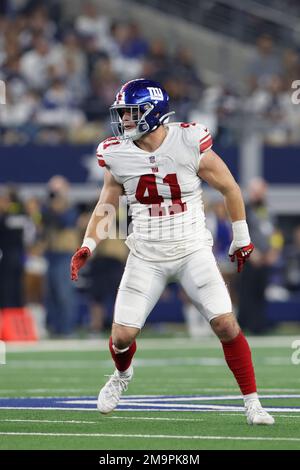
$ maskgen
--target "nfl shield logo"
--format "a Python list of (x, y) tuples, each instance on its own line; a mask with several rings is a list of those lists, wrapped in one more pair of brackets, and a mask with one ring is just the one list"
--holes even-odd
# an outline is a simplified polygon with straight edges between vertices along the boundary
[(150, 163), (155, 163), (155, 156), (150, 156), (149, 159)]

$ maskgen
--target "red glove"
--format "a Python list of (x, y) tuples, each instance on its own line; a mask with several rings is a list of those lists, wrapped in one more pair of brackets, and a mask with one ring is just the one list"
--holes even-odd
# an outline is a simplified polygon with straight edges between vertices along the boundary
[(250, 244), (244, 247), (237, 249), (231, 255), (229, 251), (229, 256), (231, 260), (231, 262), (234, 262), (236, 257), (237, 261), (237, 272), (239, 273), (241, 272), (246, 261), (250, 256), (253, 250), (254, 250), (254, 246), (251, 242)]
[(71, 280), (76, 281), (78, 280), (78, 273), (80, 269), (84, 266), (87, 260), (91, 255), (91, 250), (87, 247), (82, 247), (77, 249), (71, 260)]

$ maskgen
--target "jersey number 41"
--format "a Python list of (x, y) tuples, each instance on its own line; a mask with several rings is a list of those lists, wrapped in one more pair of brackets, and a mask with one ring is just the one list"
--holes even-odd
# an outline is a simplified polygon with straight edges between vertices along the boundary
[[(172, 205), (165, 207), (160, 206), (164, 201), (164, 199), (158, 192), (156, 180), (156, 175), (152, 174), (143, 175), (141, 176), (136, 189), (136, 199), (142, 204), (152, 205), (149, 209), (149, 216), (157, 216), (172, 215), (187, 211), (186, 203), (182, 202), (181, 197), (181, 190), (175, 173), (166, 175), (163, 179), (163, 183), (169, 185), (171, 195)], [(147, 190), (148, 195), (145, 194)]]

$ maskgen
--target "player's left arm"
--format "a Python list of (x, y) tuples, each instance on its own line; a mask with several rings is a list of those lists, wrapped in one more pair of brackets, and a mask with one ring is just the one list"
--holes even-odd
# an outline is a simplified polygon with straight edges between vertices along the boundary
[(224, 197), (225, 204), (232, 222), (246, 219), (245, 208), (243, 199), (240, 188), (229, 169), (222, 159), (211, 149), (204, 153), (201, 159), (198, 174), (199, 177), (204, 180), (212, 187), (221, 192)]
[(229, 255), (232, 262), (237, 258), (238, 268), (238, 272), (242, 271), (243, 264), (250, 255), (254, 248), (251, 242), (248, 228), (246, 220), (245, 206), (240, 188), (226, 164), (223, 161), (214, 151), (210, 149), (203, 154), (199, 164), (198, 176), (205, 181), (211, 186), (222, 193), (226, 207), (232, 222), (233, 234), (233, 239), (229, 251)]

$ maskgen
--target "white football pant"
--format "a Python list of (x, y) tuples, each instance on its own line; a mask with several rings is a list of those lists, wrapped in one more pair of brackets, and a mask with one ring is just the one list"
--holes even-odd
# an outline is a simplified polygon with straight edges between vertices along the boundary
[(179, 282), (197, 309), (209, 322), (220, 315), (232, 312), (232, 305), (228, 291), (213, 254), (211, 247), (207, 246), (177, 260), (160, 262), (144, 260), (131, 253), (129, 254), (121, 282), (119, 287), (115, 305), (114, 322), (122, 325), (142, 329), (148, 316), (159, 299), (170, 277)]

